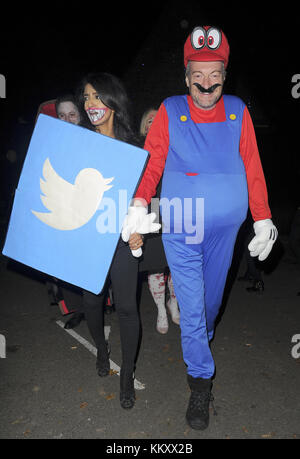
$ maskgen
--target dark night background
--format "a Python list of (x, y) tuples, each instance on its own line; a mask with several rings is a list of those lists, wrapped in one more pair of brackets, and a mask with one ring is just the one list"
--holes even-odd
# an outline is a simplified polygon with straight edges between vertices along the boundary
[[(272, 7), (251, 3), (237, 3), (233, 6), (225, 2), (221, 6), (209, 2), (173, 1), (141, 3), (121, 2), (105, 2), (85, 2), (79, 1), (54, 7), (51, 2), (7, 6), (5, 14), (1, 19), (0, 72), (6, 78), (6, 98), (0, 99), (1, 219), (5, 220), (9, 211), (9, 202), (19, 176), (39, 105), (43, 102), (74, 90), (81, 77), (92, 71), (107, 71), (115, 74), (123, 79), (131, 97), (136, 127), (144, 110), (152, 106), (158, 107), (163, 99), (171, 95), (185, 93), (183, 61), (183, 47), (186, 37), (196, 25), (213, 25), (221, 27), (227, 36), (231, 49), (225, 92), (238, 95), (247, 103), (253, 118), (268, 187), (273, 219), (283, 234), (288, 233), (291, 219), (300, 199), (298, 126), (300, 109), (300, 100), (292, 97), (292, 76), (300, 73), (299, 39), (300, 21), (297, 7), (273, 3)], [(17, 160), (13, 163), (6, 158), (9, 150), (17, 152)]]

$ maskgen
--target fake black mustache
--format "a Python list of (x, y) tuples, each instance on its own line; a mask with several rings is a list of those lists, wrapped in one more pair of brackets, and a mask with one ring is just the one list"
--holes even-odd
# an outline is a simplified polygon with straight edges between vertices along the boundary
[(198, 83), (193, 83), (198, 89), (200, 92), (205, 93), (211, 93), (219, 86), (221, 86), (221, 84), (215, 84), (208, 88), (205, 88)]

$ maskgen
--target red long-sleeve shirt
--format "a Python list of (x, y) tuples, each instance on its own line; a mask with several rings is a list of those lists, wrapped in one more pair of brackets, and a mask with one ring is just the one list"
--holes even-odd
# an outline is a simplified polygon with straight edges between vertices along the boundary
[[(243, 116), (240, 143), (240, 154), (244, 162), (248, 185), (249, 203), (250, 210), (254, 221), (262, 220), (271, 218), (271, 212), (268, 203), (268, 197), (266, 184), (257, 145), (255, 133), (252, 121), (247, 107), (245, 107)], [(163, 172), (169, 148), (169, 142), (168, 115), (164, 104), (162, 103), (152, 124), (150, 130), (146, 139), (144, 148), (150, 153), (150, 158), (135, 197), (144, 199), (149, 203), (156, 192), (156, 188)], [(212, 110), (202, 110), (196, 107), (193, 102), (191, 96), (187, 97), (192, 120), (196, 123), (218, 122), (225, 121), (226, 117), (223, 98), (221, 98)]]

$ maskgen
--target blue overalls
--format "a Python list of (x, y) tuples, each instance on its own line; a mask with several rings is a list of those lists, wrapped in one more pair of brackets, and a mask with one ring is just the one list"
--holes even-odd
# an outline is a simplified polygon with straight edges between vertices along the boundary
[[(187, 373), (195, 378), (211, 378), (216, 370), (209, 343), (213, 336), (215, 321), (220, 308), (227, 275), (231, 263), (236, 237), (240, 226), (246, 217), (248, 206), (248, 195), (245, 168), (239, 149), (244, 103), (236, 96), (223, 96), (226, 116), (226, 121), (213, 123), (196, 123), (192, 121), (186, 96), (174, 96), (164, 101), (169, 121), (169, 148), (163, 177), (161, 197), (161, 207), (163, 226), (163, 242), (168, 263), (171, 271), (175, 292), (180, 308), (180, 321), (183, 358), (187, 366)], [(169, 206), (162, 205), (163, 201), (169, 202)]]

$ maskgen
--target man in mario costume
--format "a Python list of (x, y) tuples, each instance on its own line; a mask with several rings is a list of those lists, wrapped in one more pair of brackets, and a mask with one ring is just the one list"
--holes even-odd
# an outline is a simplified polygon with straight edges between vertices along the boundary
[[(134, 205), (137, 213), (142, 211), (139, 207), (145, 200), (149, 203), (163, 172), (161, 203), (164, 248), (174, 283), (175, 292), (180, 308), (180, 321), (183, 356), (187, 369), (187, 378), (191, 393), (185, 419), (191, 428), (201, 430), (208, 428), (212, 381), (215, 370), (210, 344), (214, 334), (215, 321), (221, 305), (223, 293), (238, 231), (246, 216), (249, 204), (254, 222), (255, 236), (248, 246), (252, 256), (257, 256), (262, 261), (268, 256), (277, 237), (277, 231), (271, 219), (266, 184), (257, 146), (253, 124), (246, 106), (238, 97), (222, 94), (229, 54), (229, 46), (225, 34), (218, 28), (205, 26), (195, 28), (187, 39), (184, 48), (184, 63), (186, 70), (186, 82), (190, 95), (170, 97), (162, 103), (150, 129), (144, 146), (151, 156), (135, 197)], [(174, 203), (174, 211), (167, 219), (162, 202)]]

